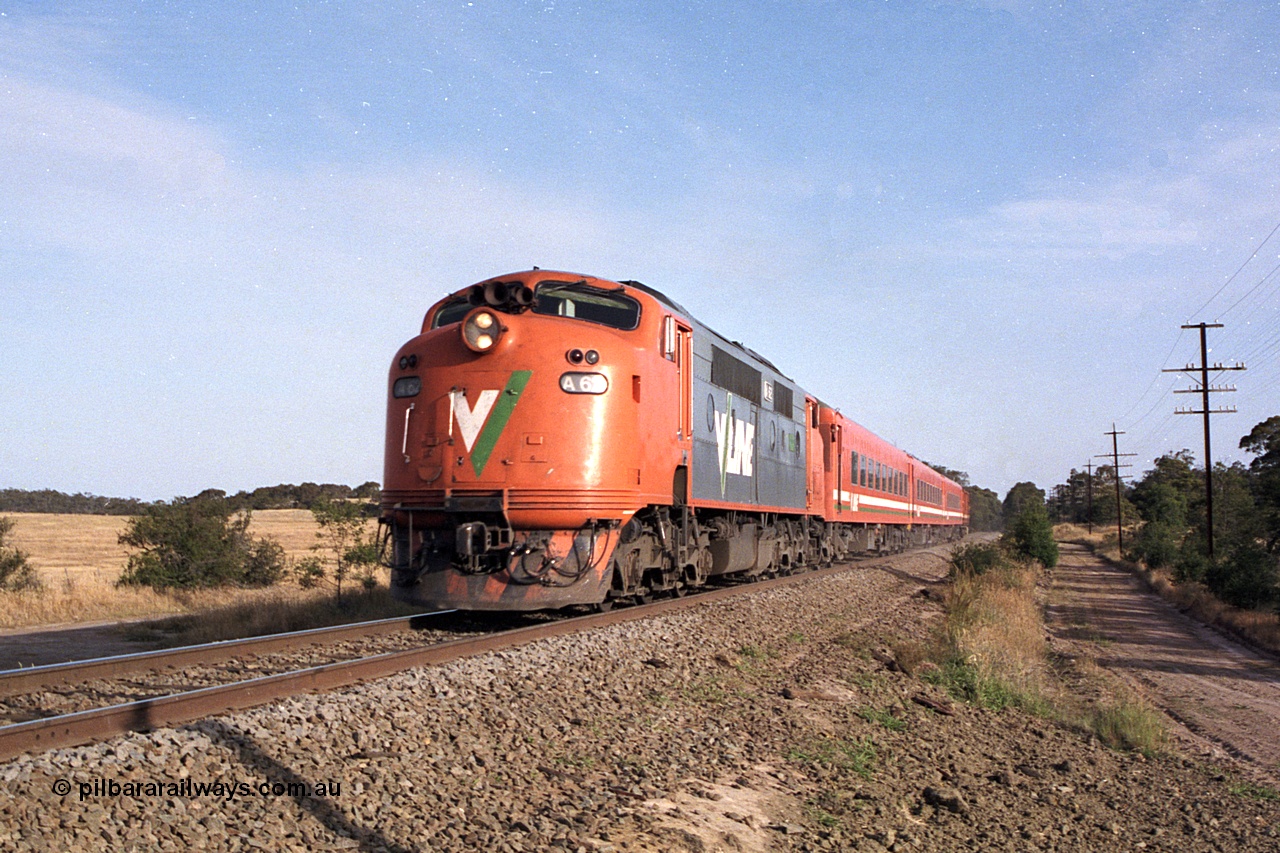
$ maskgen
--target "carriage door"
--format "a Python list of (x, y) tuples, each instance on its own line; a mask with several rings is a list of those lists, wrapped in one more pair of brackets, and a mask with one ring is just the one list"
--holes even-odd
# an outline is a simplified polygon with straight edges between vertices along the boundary
[(908, 478), (907, 488), (908, 506), (908, 522), (907, 529), (911, 530), (918, 513), (917, 504), (918, 499), (916, 486), (915, 467), (914, 463), (909, 463), (907, 476)]

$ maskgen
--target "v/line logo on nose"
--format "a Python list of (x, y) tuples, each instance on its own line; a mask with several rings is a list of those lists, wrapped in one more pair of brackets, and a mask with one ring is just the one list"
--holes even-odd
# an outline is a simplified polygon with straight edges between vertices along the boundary
[(471, 455), (472, 466), (477, 476), (481, 475), (532, 374), (531, 370), (519, 370), (512, 372), (503, 390), (485, 389), (479, 393), (474, 407), (468, 402), (465, 390), (454, 389), (450, 393), (451, 409), (466, 448)]

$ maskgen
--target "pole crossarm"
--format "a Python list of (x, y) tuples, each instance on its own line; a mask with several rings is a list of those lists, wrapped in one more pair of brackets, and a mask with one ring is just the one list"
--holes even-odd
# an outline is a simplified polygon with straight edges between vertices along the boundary
[(1201, 407), (1175, 408), (1176, 415), (1199, 415), (1203, 417), (1207, 535), (1208, 555), (1211, 561), (1214, 556), (1212, 473), (1210, 417), (1214, 414), (1237, 413), (1235, 406), (1211, 408), (1209, 398), (1210, 393), (1233, 392), (1237, 390), (1234, 386), (1210, 385), (1209, 374), (1230, 371), (1242, 371), (1246, 369), (1243, 363), (1224, 365), (1220, 362), (1210, 366), (1207, 359), (1208, 352), (1206, 330), (1210, 328), (1224, 328), (1221, 323), (1182, 324), (1183, 330), (1198, 329), (1200, 342), (1200, 365), (1189, 364), (1182, 368), (1163, 369), (1164, 373), (1187, 373), (1198, 386), (1186, 389), (1175, 389), (1174, 393), (1192, 393), (1201, 395)]

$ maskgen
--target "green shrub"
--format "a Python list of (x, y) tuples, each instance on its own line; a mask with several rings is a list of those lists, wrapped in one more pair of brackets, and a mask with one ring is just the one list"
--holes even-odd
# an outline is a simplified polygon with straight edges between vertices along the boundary
[(950, 558), (951, 567), (949, 571), (949, 576), (965, 575), (978, 576), (1000, 566), (1004, 559), (1000, 547), (995, 543), (979, 543), (964, 544), (954, 550)]
[(10, 591), (29, 590), (38, 590), (44, 587), (35, 569), (29, 562), (28, 555), (16, 547), (7, 545), (6, 541), (14, 525), (13, 520), (6, 518), (0, 518), (0, 590)]
[(1046, 509), (1043, 504), (1032, 502), (1023, 507), (1015, 519), (1011, 528), (1002, 538), (1014, 554), (1038, 561), (1047, 568), (1051, 568), (1057, 564), (1059, 557), (1058, 547), (1053, 535), (1052, 525)]
[(285, 565), (283, 549), (273, 540), (250, 536), (248, 532), (251, 514), (247, 511), (234, 517), (227, 500), (214, 496), (202, 496), (195, 499), (175, 499), (174, 503), (153, 505), (131, 520), (119, 539), (120, 544), (140, 550), (131, 555), (118, 583), (126, 585), (144, 585), (159, 589), (191, 589), (232, 585), (257, 587), (271, 585), (282, 577)]
[(1128, 558), (1134, 561), (1142, 561), (1148, 568), (1155, 569), (1176, 565), (1180, 552), (1180, 544), (1178, 532), (1165, 522), (1153, 521), (1144, 525), (1138, 532), (1132, 545)]
[(1205, 585), (1224, 602), (1245, 609), (1254, 609), (1274, 603), (1280, 595), (1277, 585), (1277, 572), (1276, 559), (1261, 546), (1253, 543), (1246, 543), (1232, 549), (1226, 558), (1210, 564), (1204, 576)]
[[(354, 570), (361, 571), (360, 582), (368, 590), (378, 585), (373, 573), (380, 560), (380, 549), (378, 541), (368, 528), (368, 519), (361, 504), (341, 500), (333, 501), (325, 499), (312, 504), (311, 511), (319, 529), (316, 534), (318, 541), (312, 548), (318, 552), (327, 550), (333, 563), (333, 574), (337, 597), (341, 598), (343, 580)], [(315, 571), (314, 566), (309, 566), (311, 582), (318, 583), (327, 575), (323, 568), (324, 558), (317, 558), (320, 562), (320, 571)]]
[(1177, 558), (1173, 565), (1175, 581), (1181, 584), (1203, 582), (1208, 572), (1209, 564), (1207, 556), (1199, 550), (1196, 543), (1189, 536), (1183, 543), (1179, 550)]

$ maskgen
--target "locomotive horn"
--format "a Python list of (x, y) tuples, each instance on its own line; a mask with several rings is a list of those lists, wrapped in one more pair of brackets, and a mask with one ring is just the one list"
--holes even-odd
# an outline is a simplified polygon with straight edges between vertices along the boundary
[(479, 285), (474, 285), (469, 289), (468, 296), (468, 301), (470, 305), (477, 306), (485, 303), (485, 289)]
[(513, 298), (516, 304), (522, 307), (528, 307), (533, 304), (534, 294), (533, 290), (526, 285), (521, 285), (514, 290)]
[(485, 302), (492, 307), (499, 307), (503, 305), (508, 301), (509, 293), (508, 287), (505, 283), (499, 282), (489, 282), (484, 285), (483, 294)]

